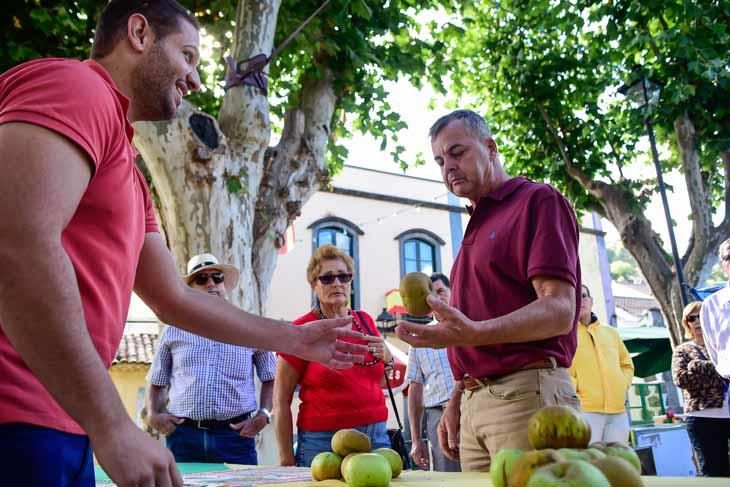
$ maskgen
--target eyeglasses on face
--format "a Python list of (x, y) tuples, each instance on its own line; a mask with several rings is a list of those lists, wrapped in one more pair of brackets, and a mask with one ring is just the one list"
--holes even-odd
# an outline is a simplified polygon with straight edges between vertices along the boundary
[(687, 316), (687, 321), (690, 323), (692, 323), (700, 319), (698, 314), (692, 314)]
[(325, 285), (329, 285), (335, 282), (336, 278), (341, 284), (345, 284), (351, 282), (353, 275), (352, 273), (340, 273), (338, 274), (327, 274), (319, 276), (318, 279), (321, 283)]
[(193, 282), (198, 285), (203, 285), (207, 284), (208, 280), (212, 279), (215, 284), (219, 284), (224, 282), (224, 274), (221, 272), (214, 272), (209, 274), (205, 273), (201, 273), (194, 275)]

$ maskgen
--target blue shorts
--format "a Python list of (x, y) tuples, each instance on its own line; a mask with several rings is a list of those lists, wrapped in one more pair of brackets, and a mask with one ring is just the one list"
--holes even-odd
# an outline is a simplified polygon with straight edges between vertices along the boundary
[(95, 487), (93, 463), (93, 457), (88, 436), (67, 433), (52, 429), (26, 424), (13, 423), (0, 425), (0, 469), (3, 485), (13, 486), (54, 487)]
[[(314, 457), (321, 452), (331, 451), (331, 439), (337, 430), (321, 431), (313, 431), (299, 430), (297, 436), (296, 465), (302, 467), (309, 467)], [(370, 438), (372, 449), (382, 448), (391, 446), (389, 438), (387, 434), (387, 427), (386, 422), (379, 422), (353, 428), (366, 434)]]

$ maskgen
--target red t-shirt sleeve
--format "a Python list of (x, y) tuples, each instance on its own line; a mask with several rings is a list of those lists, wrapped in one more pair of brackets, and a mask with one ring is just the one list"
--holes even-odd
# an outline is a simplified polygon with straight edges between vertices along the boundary
[[(82, 62), (68, 60), (47, 60), (19, 67), (2, 78), (0, 89), (3, 95), (0, 101), (0, 123), (23, 122), (38, 125), (63, 135), (78, 145), (89, 157), (96, 171), (108, 152), (119, 142), (114, 139), (125, 134), (123, 123), (125, 117), (116, 101), (116, 96), (110, 96), (110, 88), (100, 76)], [(81, 92), (85, 96), (69, 96)]]
[(545, 186), (546, 190), (540, 192), (531, 208), (532, 224), (531, 240), (528, 249), (528, 266), (527, 273), (529, 279), (539, 276), (554, 277), (568, 282), (576, 287), (578, 279), (578, 226), (574, 212), (564, 197), (551, 187)]

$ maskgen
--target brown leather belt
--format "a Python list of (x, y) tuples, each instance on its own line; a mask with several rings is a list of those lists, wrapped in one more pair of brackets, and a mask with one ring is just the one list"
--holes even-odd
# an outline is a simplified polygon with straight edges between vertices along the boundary
[(499, 379), (516, 372), (525, 370), (542, 369), (548, 369), (556, 367), (554, 359), (546, 358), (537, 361), (529, 363), (514, 371), (504, 374), (479, 378), (473, 378), (467, 375), (463, 377), (462, 382), (463, 386), (463, 390), (468, 390), (470, 391), (479, 389), (484, 386)]

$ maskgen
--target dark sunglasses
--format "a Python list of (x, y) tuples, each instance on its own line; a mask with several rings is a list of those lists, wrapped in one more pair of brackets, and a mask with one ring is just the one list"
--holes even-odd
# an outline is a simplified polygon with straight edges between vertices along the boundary
[(322, 275), (318, 277), (319, 280), (322, 284), (327, 285), (334, 283), (336, 278), (342, 284), (350, 283), (354, 275), (350, 273), (342, 273), (340, 274), (332, 274)]
[(196, 274), (192, 281), (199, 285), (204, 285), (208, 282), (209, 278), (212, 279), (215, 284), (219, 284), (224, 282), (224, 275), (221, 271), (208, 274), (204, 273)]
[(690, 323), (692, 323), (699, 319), (699, 315), (697, 314), (687, 315), (687, 321)]

